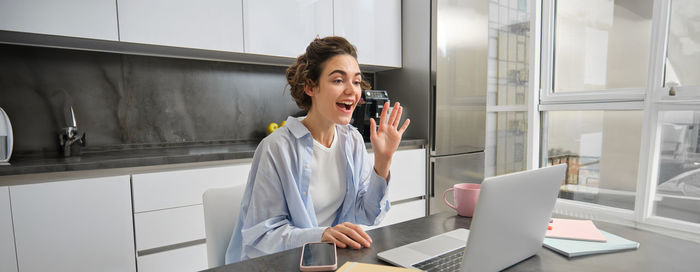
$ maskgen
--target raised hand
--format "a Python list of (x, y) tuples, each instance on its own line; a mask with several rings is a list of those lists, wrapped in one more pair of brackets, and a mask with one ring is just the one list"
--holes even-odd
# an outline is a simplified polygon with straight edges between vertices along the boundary
[(375, 158), (374, 169), (378, 175), (384, 178), (388, 178), (389, 170), (391, 164), (391, 160), (400, 143), (403, 134), (410, 124), (410, 120), (408, 118), (400, 128), (399, 127), (402, 111), (400, 103), (396, 102), (390, 115), (386, 121), (386, 114), (390, 104), (386, 102), (381, 113), (379, 123), (379, 127), (376, 126), (376, 122), (372, 117), (370, 120), (370, 139)]

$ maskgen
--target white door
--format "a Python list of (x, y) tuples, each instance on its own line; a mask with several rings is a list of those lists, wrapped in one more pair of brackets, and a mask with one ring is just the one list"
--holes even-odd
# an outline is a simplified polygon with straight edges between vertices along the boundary
[(35, 271), (135, 271), (135, 254), (131, 202), (130, 176), (125, 176), (108, 177), (12, 186), (10, 192), (19, 270), (24, 272)]

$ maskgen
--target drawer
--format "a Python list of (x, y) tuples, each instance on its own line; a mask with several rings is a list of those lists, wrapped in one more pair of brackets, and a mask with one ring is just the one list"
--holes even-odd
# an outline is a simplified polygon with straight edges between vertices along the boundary
[(392, 160), (391, 171), (391, 178), (389, 192), (389, 196), (392, 202), (422, 196), (424, 196), (426, 191), (426, 149), (412, 149), (410, 150), (398, 150), (395, 154)]
[[(389, 197), (392, 202), (408, 199), (425, 195), (426, 189), (426, 149), (410, 149), (406, 150), (398, 150), (393, 156), (391, 168), (391, 176), (389, 192)], [(373, 153), (369, 153), (369, 158), (370, 165), (374, 165), (374, 157)]]
[(208, 268), (208, 262), (207, 257), (206, 244), (199, 244), (191, 246), (138, 257), (137, 259), (138, 269), (139, 272), (159, 272), (163, 271), (176, 272), (182, 271), (183, 272), (200, 271)]
[(140, 174), (134, 174), (132, 177), (134, 213), (179, 207), (195, 205), (202, 203), (202, 195), (208, 188), (228, 187), (246, 183), (251, 164), (247, 163), (230, 166), (172, 171)]
[(426, 216), (425, 207), (426, 203), (424, 199), (419, 199), (421, 200), (417, 200), (394, 205), (391, 206), (391, 208), (379, 226), (384, 226), (406, 221)]
[(190, 206), (170, 209), (138, 213), (134, 214), (134, 218), (136, 242), (137, 251), (149, 249), (198, 240), (205, 239), (205, 233), (203, 207), (202, 205)]

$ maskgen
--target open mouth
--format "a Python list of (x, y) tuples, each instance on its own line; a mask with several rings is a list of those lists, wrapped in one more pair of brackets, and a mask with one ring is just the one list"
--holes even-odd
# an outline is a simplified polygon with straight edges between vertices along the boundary
[(345, 102), (339, 102), (335, 104), (338, 106), (338, 107), (347, 111), (350, 111), (352, 107), (353, 103), (348, 101), (343, 101)]

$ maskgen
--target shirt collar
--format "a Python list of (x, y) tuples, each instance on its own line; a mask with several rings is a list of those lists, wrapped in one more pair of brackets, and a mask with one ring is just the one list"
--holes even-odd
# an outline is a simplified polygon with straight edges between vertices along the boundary
[(306, 117), (290, 117), (292, 116), (288, 117), (285, 124), (295, 138), (299, 138), (303, 137), (308, 134), (310, 134), (310, 131), (300, 122)]
[[(301, 121), (307, 116), (299, 117), (293, 117), (289, 116), (286, 121), (285, 126), (287, 126), (290, 131), (295, 138), (301, 138), (307, 135), (310, 135), (310, 131), (306, 127)], [(347, 126), (340, 126), (336, 125), (336, 134), (343, 133), (345, 132), (343, 128)]]

